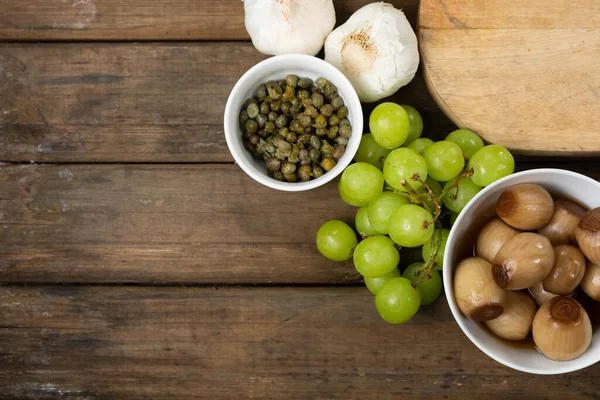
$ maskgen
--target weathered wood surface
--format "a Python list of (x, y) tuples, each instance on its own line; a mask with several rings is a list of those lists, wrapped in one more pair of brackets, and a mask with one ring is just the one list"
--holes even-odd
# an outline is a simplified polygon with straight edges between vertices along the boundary
[(387, 325), (374, 311), (373, 296), (364, 288), (235, 288), (47, 287), (0, 287), (0, 307), (0, 399), (36, 398), (113, 399), (203, 398), (210, 399), (425, 399), (479, 399), (483, 398), (548, 399), (597, 399), (599, 395), (597, 383), (600, 365), (569, 375), (535, 377), (503, 367), (480, 352), (463, 334), (452, 318), (444, 298), (422, 309), (412, 321), (400, 326)]
[[(230, 91), (241, 75), (255, 64), (265, 58), (247, 43), (161, 44), (154, 43), (134, 44), (54, 44), (0, 44), (0, 78), (0, 106), (0, 160), (10, 161), (81, 162), (229, 162), (233, 160), (227, 148), (223, 131), (223, 110)], [(439, 109), (429, 95), (419, 75), (413, 82), (392, 97), (393, 101), (412, 104), (424, 115), (426, 134), (436, 138), (443, 138), (454, 126)], [(366, 116), (375, 106), (371, 104), (364, 107)], [(368, 117), (364, 123), (368, 130)]]
[[(347, 205), (339, 198), (336, 182), (301, 195), (271, 190), (251, 180), (235, 164), (197, 165), (0, 165), (0, 282), (160, 282), (215, 283), (340, 283), (357, 282), (360, 278), (350, 262), (338, 263), (327, 260), (319, 254), (314, 243), (316, 232), (321, 224), (330, 219), (340, 219), (352, 224), (356, 208)], [(581, 163), (568, 166), (596, 178), (600, 177), (600, 166), (594, 163)], [(520, 169), (549, 165), (520, 163)]]
[[(242, 0), (183, 0), (167, 3), (161, 0), (133, 0), (125, 2), (117, 0), (30, 0), (26, 1), (0, 0), (0, 40), (113, 40), (117, 41), (132, 40), (249, 40), (244, 24), (244, 10)], [(364, 0), (334, 0), (338, 23), (344, 22), (355, 10), (371, 2)], [(416, 19), (418, 0), (391, 0), (387, 1), (404, 10), (413, 23)]]

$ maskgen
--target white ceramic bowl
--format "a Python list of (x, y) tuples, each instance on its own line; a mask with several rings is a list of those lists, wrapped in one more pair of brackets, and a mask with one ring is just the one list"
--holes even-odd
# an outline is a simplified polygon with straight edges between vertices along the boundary
[[(590, 209), (600, 206), (600, 183), (586, 176), (566, 170), (552, 169), (535, 169), (514, 174), (500, 180), (485, 188), (474, 197), (461, 213), (455, 222), (448, 239), (444, 261), (443, 278), (447, 300), (454, 318), (468, 338), (483, 352), (500, 363), (517, 370), (537, 374), (558, 374), (576, 371), (600, 361), (600, 330), (594, 331), (591, 345), (584, 354), (575, 360), (559, 362), (550, 360), (534, 349), (526, 349), (510, 346), (495, 338), (477, 323), (465, 317), (458, 308), (454, 298), (453, 283), (454, 268), (464, 258), (472, 254), (473, 239), (479, 230), (494, 214), (496, 200), (505, 189), (518, 183), (536, 183), (546, 188), (552, 195), (574, 200)], [(470, 245), (471, 253), (467, 254)]]
[[(286, 191), (301, 191), (316, 188), (332, 180), (338, 175), (349, 165), (357, 151), (361, 139), (363, 128), (363, 116), (360, 101), (350, 82), (340, 71), (330, 64), (318, 58), (305, 55), (292, 54), (272, 57), (259, 63), (246, 72), (235, 85), (227, 101), (224, 116), (224, 128), (226, 140), (230, 151), (238, 165), (251, 177), (262, 184), (275, 189)], [(249, 98), (253, 96), (257, 86), (271, 80), (283, 79), (287, 74), (294, 74), (300, 77), (308, 77), (314, 80), (319, 77), (324, 77), (335, 85), (349, 110), (348, 118), (352, 127), (352, 135), (346, 148), (345, 153), (332, 170), (315, 179), (305, 182), (288, 183), (278, 181), (268, 176), (264, 163), (252, 157), (242, 144), (242, 133), (239, 122), (239, 116), (242, 104)]]

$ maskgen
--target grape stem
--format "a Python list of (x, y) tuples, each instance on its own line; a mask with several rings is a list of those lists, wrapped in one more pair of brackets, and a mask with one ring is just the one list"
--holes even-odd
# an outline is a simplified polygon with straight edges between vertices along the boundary
[(441, 207), (440, 203), (432, 189), (422, 180), (418, 174), (414, 174), (412, 178), (413, 180), (418, 182), (422, 184), (422, 185), (425, 189), (429, 198), (433, 203), (435, 208), (435, 212), (433, 214), (433, 221), (437, 221), (440, 215), (441, 211)]
[(474, 171), (472, 168), (468, 170), (466, 166), (462, 173), (452, 181), (450, 185), (443, 189), (439, 196), (437, 196), (437, 200), (440, 201), (452, 190), (456, 188), (456, 192), (452, 196), (453, 199), (456, 199), (458, 196), (458, 190), (459, 190), (458, 186), (461, 179), (465, 178), (469, 178), (473, 175)]
[(419, 278), (411, 284), (415, 288), (425, 279), (431, 279), (430, 271), (437, 266), (437, 262), (435, 260), (440, 250), (442, 241), (443, 241), (442, 236), (440, 230), (440, 235), (439, 239), (435, 241), (433, 250), (429, 258), (425, 264), (418, 270), (416, 274)]

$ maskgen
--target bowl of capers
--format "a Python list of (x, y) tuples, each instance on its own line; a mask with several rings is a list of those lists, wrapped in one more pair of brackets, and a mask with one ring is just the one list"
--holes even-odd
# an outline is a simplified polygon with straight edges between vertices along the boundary
[(363, 128), (363, 116), (359, 98), (348, 79), (335, 67), (318, 58), (305, 55), (292, 54), (272, 57), (256, 65), (246, 72), (235, 85), (228, 99), (224, 116), (224, 127), (227, 144), (236, 162), (250, 177), (266, 186), (283, 191), (302, 191), (318, 187), (332, 180), (350, 164), (359, 146)]

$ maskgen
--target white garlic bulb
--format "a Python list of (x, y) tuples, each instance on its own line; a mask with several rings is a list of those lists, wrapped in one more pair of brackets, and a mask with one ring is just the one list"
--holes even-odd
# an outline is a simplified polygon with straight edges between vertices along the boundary
[(376, 2), (365, 6), (355, 12), (346, 23), (335, 29), (327, 38), (325, 44), (325, 60), (333, 65), (343, 72), (353, 85), (361, 101), (366, 102), (373, 102), (393, 94), (401, 87), (409, 83), (415, 75), (419, 64), (419, 56), (416, 36), (403, 12), (386, 3)]
[(254, 45), (261, 53), (269, 55), (298, 54), (316, 55), (322, 48), (325, 40), (335, 25), (336, 20), (333, 0), (244, 0), (245, 12), (245, 25)]

